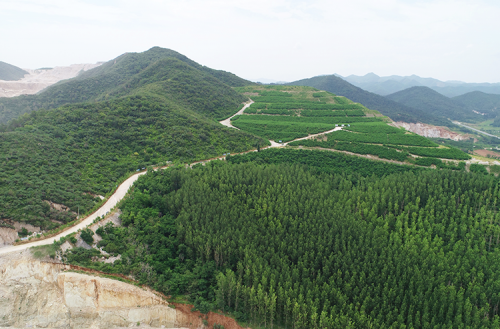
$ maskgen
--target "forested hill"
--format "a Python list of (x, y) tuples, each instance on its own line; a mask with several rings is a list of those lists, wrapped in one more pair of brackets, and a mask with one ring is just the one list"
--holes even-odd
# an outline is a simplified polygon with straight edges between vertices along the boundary
[(152, 171), (138, 179), (131, 196), (122, 203), (122, 227), (107, 226), (96, 231), (102, 239), (97, 246), (122, 259), (110, 264), (92, 260), (94, 255), (101, 257), (100, 250), (77, 248), (66, 253), (66, 261), (105, 271), (130, 275), (167, 295), (186, 297), (204, 312), (212, 309), (231, 312), (245, 327), (260, 328), (499, 328), (500, 246), (499, 242), (498, 179), (493, 176), (446, 170), (427, 170), (379, 163), (376, 167), (370, 160), (322, 151), (272, 149), (229, 158), (227, 162), (218, 161), (191, 169)]
[(474, 109), (482, 113), (493, 112), (500, 112), (500, 95), (496, 94), (491, 94), (485, 93), (478, 91), (473, 92), (467, 93), (459, 96), (453, 97), (452, 100), (459, 103), (464, 106)]
[(288, 84), (291, 85), (310, 86), (322, 90), (328, 91), (341, 96), (344, 96), (353, 101), (360, 103), (369, 109), (376, 110), (395, 121), (414, 122), (420, 122), (437, 125), (451, 125), (449, 121), (393, 101), (379, 95), (369, 92), (357, 87), (342, 79), (334, 75), (329, 75), (325, 76), (320, 76), (296, 81)]
[[(57, 227), (74, 219), (79, 208), (81, 214), (91, 209), (100, 199), (94, 195), (107, 195), (121, 179), (130, 173), (151, 165), (164, 164), (168, 161), (180, 161), (185, 162), (210, 158), (229, 152), (234, 153), (254, 148), (256, 144), (266, 145), (267, 141), (235, 129), (225, 127), (191, 110), (182, 101), (144, 94), (94, 103), (69, 105), (51, 110), (35, 111), (11, 122), (0, 135), (0, 219), (9, 219), (39, 226), (44, 230)], [(51, 209), (46, 201), (62, 204), (70, 208), (71, 212), (62, 212)], [(200, 92), (208, 92), (203, 85), (198, 85)]]
[[(469, 122), (474, 122), (485, 119), (485, 116), (482, 115), (473, 111), (476, 107), (464, 104), (463, 100), (471, 102), (475, 101), (469, 96), (462, 97), (462, 102), (460, 102), (442, 95), (428, 87), (419, 86), (406, 89), (387, 96), (388, 99), (395, 101), (404, 105), (418, 109), (427, 114), (443, 118), (444, 119), (448, 118), (454, 120)], [(497, 115), (490, 110), (487, 113), (486, 118), (494, 118)]]
[[(191, 80), (200, 81), (204, 80), (218, 90), (216, 94), (198, 95), (199, 98), (213, 99), (222, 97), (234, 103), (240, 103), (245, 99), (229, 87), (234, 86), (240, 86), (252, 83), (227, 72), (214, 70), (203, 66), (172, 50), (155, 47), (143, 53), (126, 53), (96, 68), (83, 73), (74, 79), (64, 81), (50, 87), (37, 95), (21, 96), (13, 98), (0, 98), (0, 123), (4, 123), (23, 114), (43, 108), (48, 109), (68, 104), (108, 99), (119, 91), (120, 96), (137, 93), (135, 88), (163, 81), (169, 85), (168, 89), (181, 89), (188, 85), (197, 86)], [(227, 109), (220, 109), (205, 114), (213, 118), (221, 119), (228, 116), (232, 113)], [(150, 90), (165, 91), (155, 87)]]
[(19, 80), (23, 78), (25, 74), (29, 73), (22, 69), (7, 63), (3, 62), (0, 61), (0, 80), (11, 81), (15, 81)]

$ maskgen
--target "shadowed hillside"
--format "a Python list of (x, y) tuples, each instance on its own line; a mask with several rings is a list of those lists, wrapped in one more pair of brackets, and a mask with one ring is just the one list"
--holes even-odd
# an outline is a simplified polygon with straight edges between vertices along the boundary
[(402, 91), (386, 96), (389, 99), (400, 103), (404, 105), (418, 109), (428, 115), (437, 116), (444, 119), (447, 118), (460, 121), (473, 122), (484, 119), (484, 116), (474, 112), (472, 108), (463, 105), (458, 102), (443, 95), (427, 87), (412, 87)]
[(3, 62), (0, 61), (0, 80), (11, 81), (16, 81), (22, 79), (27, 72), (23, 70), (22, 69), (7, 63)]

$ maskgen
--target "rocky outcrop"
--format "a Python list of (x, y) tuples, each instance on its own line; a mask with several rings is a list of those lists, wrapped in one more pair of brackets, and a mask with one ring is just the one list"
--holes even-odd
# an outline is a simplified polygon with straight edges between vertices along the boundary
[(462, 135), (451, 131), (443, 127), (434, 126), (421, 123), (415, 123), (397, 122), (393, 123), (398, 127), (402, 127), (409, 131), (425, 137), (438, 138), (444, 138), (453, 140), (458, 141), (462, 140), (466, 140), (471, 137), (467, 135)]
[(118, 281), (79, 273), (67, 272), (68, 266), (61, 264), (47, 263), (32, 259), (29, 255), (29, 251), (24, 251), (24, 254), (12, 254), (4, 256), (0, 259), (0, 327), (6, 326), (21, 327), (41, 327), (98, 328), (127, 327), (133, 325), (142, 324), (154, 327), (176, 327), (177, 311), (169, 306), (167, 302), (152, 292), (133, 285)]

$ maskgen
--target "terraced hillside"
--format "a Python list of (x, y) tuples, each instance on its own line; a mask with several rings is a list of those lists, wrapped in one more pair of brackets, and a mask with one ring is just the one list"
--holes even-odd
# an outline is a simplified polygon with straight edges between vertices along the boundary
[[(446, 164), (440, 159), (455, 160), (467, 160), (471, 157), (460, 150), (450, 147), (441, 146), (424, 137), (409, 132), (401, 128), (390, 125), (392, 121), (378, 112), (369, 109), (344, 97), (340, 97), (328, 92), (318, 90), (312, 87), (290, 86), (249, 86), (236, 89), (255, 101), (242, 115), (233, 118), (232, 124), (241, 129), (277, 142), (285, 143), (289, 142), (289, 146), (315, 147), (366, 155), (367, 154), (386, 159), (426, 166), (433, 165), (458, 169), (455, 164)], [(308, 139), (294, 140), (323, 132), (328, 132)], [(462, 163), (459, 168), (464, 168)]]

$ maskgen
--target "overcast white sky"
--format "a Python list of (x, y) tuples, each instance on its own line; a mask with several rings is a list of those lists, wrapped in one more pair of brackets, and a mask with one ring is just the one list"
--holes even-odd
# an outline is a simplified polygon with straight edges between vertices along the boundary
[(459, 80), (469, 82), (500, 82), (500, 0), (453, 1), (449, 0), (307, 0), (162, 0), (0, 0), (0, 60), (24, 68), (49, 67), (110, 60), (125, 52), (141, 52), (155, 46), (173, 49), (206, 66), (232, 72), (246, 79), (265, 78), (288, 81), (324, 74), (361, 75), (371, 72), (381, 75), (416, 75), (444, 80)]

